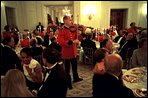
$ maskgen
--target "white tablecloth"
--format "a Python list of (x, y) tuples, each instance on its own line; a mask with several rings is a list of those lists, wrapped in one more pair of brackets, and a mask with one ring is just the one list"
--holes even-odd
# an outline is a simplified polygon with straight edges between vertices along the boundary
[(18, 56), (19, 58), (20, 56), (20, 52), (22, 49), (23, 48), (19, 46), (17, 47), (16, 47), (15, 51)]
[(100, 48), (100, 42), (95, 40), (93, 40), (95, 43), (97, 48)]
[(136, 93), (136, 90), (139, 89), (143, 89), (147, 90), (147, 68), (143, 67), (136, 67), (138, 68), (133, 68), (129, 70), (124, 73), (122, 79), (123, 77), (123, 81), (124, 85), (132, 90), (133, 90), (134, 94), (135, 94), (137, 95), (135, 96), (141, 97), (143, 96), (138, 96)]

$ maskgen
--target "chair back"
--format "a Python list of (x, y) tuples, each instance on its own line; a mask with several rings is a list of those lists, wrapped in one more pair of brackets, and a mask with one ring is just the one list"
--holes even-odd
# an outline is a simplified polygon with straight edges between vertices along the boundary
[(84, 55), (84, 63), (89, 65), (93, 65), (93, 57), (94, 53), (93, 52), (93, 48), (83, 47)]
[(128, 48), (126, 54), (126, 60), (125, 58), (126, 62), (126, 69), (130, 69), (131, 67), (131, 59), (133, 52), (134, 51), (130, 48)]

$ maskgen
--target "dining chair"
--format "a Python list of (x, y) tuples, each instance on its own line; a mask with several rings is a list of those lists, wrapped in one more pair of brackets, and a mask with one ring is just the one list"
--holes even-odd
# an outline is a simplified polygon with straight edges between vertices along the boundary
[(93, 48), (83, 47), (84, 55), (84, 63), (89, 65), (93, 65)]

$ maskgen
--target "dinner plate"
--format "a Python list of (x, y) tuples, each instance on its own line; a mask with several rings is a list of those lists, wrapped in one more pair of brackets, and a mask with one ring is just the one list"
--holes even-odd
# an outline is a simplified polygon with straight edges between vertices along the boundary
[(133, 69), (131, 72), (131, 73), (137, 75), (146, 73), (145, 72), (145, 71), (141, 69)]
[(144, 92), (140, 89), (135, 89), (134, 92), (135, 93), (137, 97), (147, 97), (147, 90), (144, 91)]
[(128, 82), (132, 83), (136, 83), (137, 81), (137, 77), (133, 75), (124, 75), (122, 78)]

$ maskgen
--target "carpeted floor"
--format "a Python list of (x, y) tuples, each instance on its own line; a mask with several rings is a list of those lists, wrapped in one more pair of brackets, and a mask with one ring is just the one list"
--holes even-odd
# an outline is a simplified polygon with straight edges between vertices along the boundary
[[(68, 88), (67, 97), (92, 97), (92, 78), (93, 74), (92, 73), (92, 69), (91, 65), (89, 65), (79, 64), (78, 67), (78, 73), (81, 78), (83, 78), (83, 81), (82, 81), (75, 83), (71, 84), (73, 85), (73, 89), (69, 90)], [(73, 78), (72, 75), (72, 68), (71, 71), (71, 78)]]

